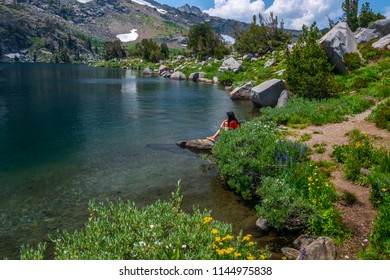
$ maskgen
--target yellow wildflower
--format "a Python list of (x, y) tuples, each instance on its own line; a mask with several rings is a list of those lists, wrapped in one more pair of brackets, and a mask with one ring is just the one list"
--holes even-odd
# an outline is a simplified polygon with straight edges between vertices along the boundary
[(243, 240), (248, 241), (249, 241), (252, 236), (251, 234), (247, 234), (247, 235), (243, 237)]
[(309, 177), (308, 178), (309, 183), (311, 180), (312, 182), (312, 177), (311, 176)]
[(212, 229), (211, 232), (211, 234), (217, 234), (218, 232), (218, 230), (216, 229)]
[(238, 258), (239, 257), (241, 256), (241, 253), (237, 252), (234, 252), (234, 257)]
[(219, 255), (224, 255), (225, 253), (225, 249), (221, 249), (216, 251), (218, 254)]
[(217, 249), (218, 247), (218, 245), (214, 244), (212, 246), (213, 249)]
[(386, 188), (382, 188), (382, 191), (385, 192), (388, 190)]
[(218, 235), (216, 238), (215, 236), (215, 241), (218, 242), (222, 241), (221, 240), (221, 239)]
[(266, 258), (266, 256), (264, 255), (262, 255), (258, 258), (261, 260), (265, 260)]
[(254, 245), (254, 242), (248, 242), (246, 246), (248, 246), (249, 247)]
[(231, 254), (234, 250), (234, 248), (230, 247), (226, 249), (226, 253), (229, 254)]
[(282, 260), (286, 260), (288, 259), (284, 256), (283, 255)]
[(204, 224), (210, 223), (213, 219), (211, 216), (208, 216), (204, 217)]
[(224, 241), (227, 240), (231, 240), (234, 238), (230, 235), (225, 236), (222, 240)]
[(255, 256), (254, 257), (251, 253), (247, 256), (247, 260), (255, 260), (256, 259)]

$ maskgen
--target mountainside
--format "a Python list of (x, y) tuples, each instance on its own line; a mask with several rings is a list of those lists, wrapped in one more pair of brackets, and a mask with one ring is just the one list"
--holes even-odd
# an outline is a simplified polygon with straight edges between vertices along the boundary
[[(133, 31), (138, 36), (129, 41), (137, 42), (143, 39), (153, 39), (160, 43), (165, 42), (170, 47), (179, 47), (186, 42), (186, 34), (191, 26), (207, 21), (212, 25), (217, 33), (226, 35), (233, 36), (236, 25), (235, 21), (210, 16), (201, 12), (199, 8), (186, 5), (178, 9), (152, 1), (134, 0), (93, 0), (85, 4), (75, 0), (2, 0), (0, 4), (0, 55), (6, 55), (10, 58), (21, 55), (33, 57), (56, 52), (61, 54), (61, 50), (65, 49), (78, 57), (81, 61), (95, 58), (98, 54), (98, 46), (108, 40), (115, 40), (118, 34), (128, 34)], [(241, 28), (245, 28), (249, 25), (240, 23)]]

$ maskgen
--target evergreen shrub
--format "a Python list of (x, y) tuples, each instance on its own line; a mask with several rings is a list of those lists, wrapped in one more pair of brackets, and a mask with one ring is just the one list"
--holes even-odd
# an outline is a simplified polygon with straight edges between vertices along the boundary
[(313, 99), (314, 97), (316, 99), (335, 96), (339, 89), (336, 81), (332, 72), (333, 67), (329, 63), (325, 52), (317, 42), (319, 29), (318, 31), (315, 21), (308, 29), (304, 24), (303, 28), (303, 32), (300, 36), (291, 54), (288, 53), (287, 58), (287, 68), (285, 73), (287, 85), (291, 92), (296, 95)]

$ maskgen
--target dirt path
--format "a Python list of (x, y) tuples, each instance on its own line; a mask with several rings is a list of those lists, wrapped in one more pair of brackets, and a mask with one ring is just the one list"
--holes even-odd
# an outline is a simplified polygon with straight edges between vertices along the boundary
[[(342, 201), (336, 203), (336, 207), (341, 210), (344, 223), (351, 229), (352, 235), (350, 240), (338, 248), (338, 259), (356, 259), (358, 254), (362, 247), (367, 246), (367, 240), (372, 231), (372, 226), (376, 213), (370, 202), (370, 188), (356, 185), (344, 178), (343, 171), (339, 169), (332, 172), (331, 178), (336, 188), (336, 191), (340, 194), (345, 191), (355, 194), (358, 201), (351, 206), (343, 205)], [(339, 145), (348, 144), (348, 138), (345, 134), (354, 129), (358, 129), (363, 133), (367, 133), (373, 140), (374, 146), (382, 146), (390, 142), (390, 131), (379, 129), (372, 123), (364, 120), (371, 113), (371, 109), (360, 114), (356, 115), (341, 123), (330, 124), (321, 126), (312, 126), (302, 129), (288, 129), (292, 134), (291, 139), (299, 140), (302, 135), (309, 134), (312, 138), (304, 143), (311, 147), (316, 144), (320, 144), (326, 148), (325, 152), (321, 154), (317, 153), (311, 156), (314, 161), (322, 160), (331, 161), (330, 153), (331, 155), (334, 145)]]

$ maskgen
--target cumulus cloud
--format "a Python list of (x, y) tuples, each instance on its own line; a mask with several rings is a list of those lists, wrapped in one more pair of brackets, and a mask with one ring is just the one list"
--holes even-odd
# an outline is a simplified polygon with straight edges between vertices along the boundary
[(248, 0), (214, 0), (215, 7), (206, 11), (204, 11), (213, 16), (218, 16), (224, 18), (229, 18), (246, 22), (251, 22), (253, 15), (263, 14), (263, 16), (267, 18), (271, 12), (280, 19), (283, 19), (286, 28), (301, 29), (302, 25), (311, 25), (314, 20), (317, 24), (320, 28), (328, 27), (328, 21), (327, 16), (336, 21), (342, 14), (341, 4), (339, 0), (274, 0), (271, 6), (266, 8), (263, 0), (252, 1)]
[(384, 16), (386, 16), (386, 18), (390, 19), (390, 6), (386, 7), (385, 8), (385, 12)]
[(213, 16), (217, 16), (223, 18), (227, 18), (245, 22), (251, 22), (253, 15), (258, 15), (259, 13), (264, 11), (265, 5), (262, 0), (257, 0), (252, 2), (249, 0), (214, 0), (215, 7), (205, 11), (203, 11)]

